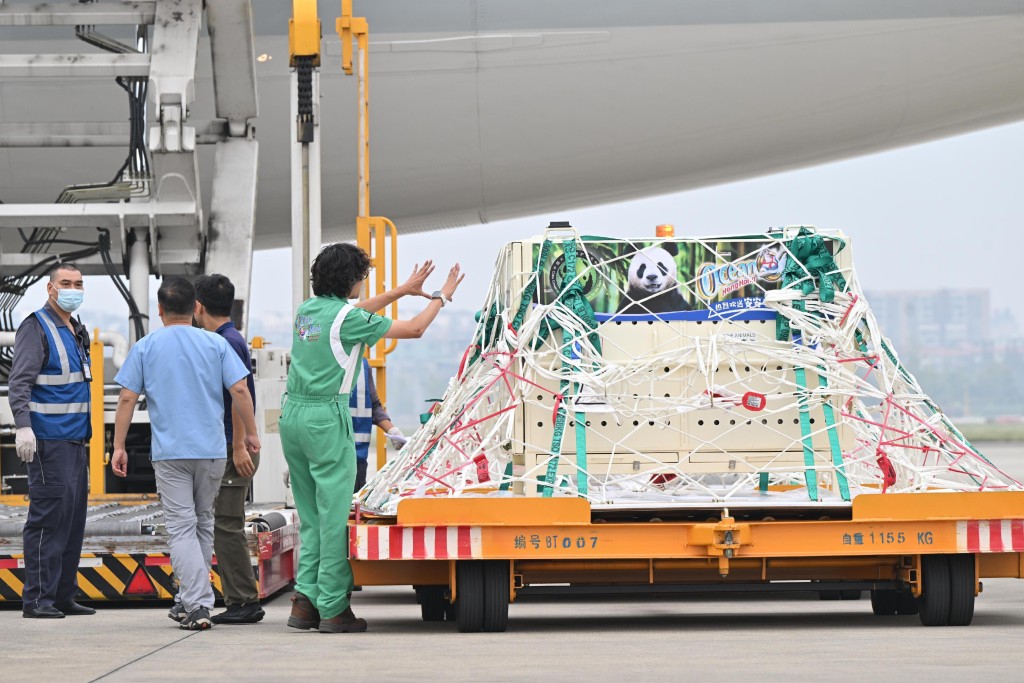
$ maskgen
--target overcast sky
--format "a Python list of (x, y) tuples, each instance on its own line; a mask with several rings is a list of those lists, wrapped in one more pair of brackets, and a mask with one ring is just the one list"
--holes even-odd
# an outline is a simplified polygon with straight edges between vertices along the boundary
[[(491, 267), (502, 244), (541, 233), (550, 220), (568, 220), (583, 233), (615, 237), (653, 237), (657, 223), (674, 223), (677, 236), (748, 232), (773, 226), (802, 224), (841, 229), (852, 238), (856, 267), (865, 289), (930, 289), (944, 287), (978, 287), (992, 289), (994, 307), (1011, 309), (1018, 322), (1024, 323), (1024, 298), (1017, 290), (1024, 259), (1024, 127), (1022, 123), (865, 157), (703, 189), (611, 205), (573, 209), (527, 218), (440, 232), (399, 236), (400, 274), (407, 274), (415, 261), (430, 254), (444, 265), (457, 259), (468, 273), (457, 298), (459, 307), (479, 308), (491, 276)], [(256, 277), (252, 311), (286, 311), (290, 305), (288, 292)], [(256, 258), (256, 269), (288, 268), (287, 250), (261, 252)], [(435, 278), (435, 287), (442, 283), (440, 272)]]
[[(657, 223), (674, 223), (678, 236), (744, 233), (774, 226), (802, 224), (841, 229), (852, 238), (857, 269), (864, 289), (990, 288), (994, 308), (1009, 309), (1019, 323), (1024, 323), (1024, 298), (1016, 291), (1022, 268), (1024, 196), (1024, 122), (880, 154), (698, 190), (611, 205), (572, 209), (526, 218), (439, 232), (400, 236), (399, 245), (401, 275), (407, 274), (415, 261), (431, 255), (442, 265), (427, 289), (441, 286), (443, 269), (457, 259), (468, 274), (456, 298), (459, 309), (476, 309), (482, 302), (499, 248), (506, 242), (539, 234), (550, 220), (568, 220), (583, 233), (615, 237), (653, 237)], [(290, 292), (280, 285), (291, 266), (288, 250), (259, 251), (255, 259), (249, 336), (281, 329), (281, 322), (290, 316)], [(126, 311), (108, 280), (89, 278), (83, 320), (95, 307)], [(46, 296), (39, 284), (28, 295), (19, 310), (26, 315)], [(274, 339), (277, 344), (286, 345), (290, 340)], [(259, 276), (273, 271), (273, 279)]]

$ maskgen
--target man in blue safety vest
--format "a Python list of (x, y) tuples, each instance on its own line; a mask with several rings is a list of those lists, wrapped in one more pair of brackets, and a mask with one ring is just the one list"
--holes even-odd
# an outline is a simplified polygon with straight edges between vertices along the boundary
[(74, 264), (62, 263), (51, 269), (47, 286), (47, 305), (26, 318), (17, 329), (9, 382), (9, 403), (15, 419), (17, 454), (28, 468), (29, 508), (23, 534), (24, 559), (23, 616), (27, 618), (62, 618), (66, 615), (95, 615), (95, 610), (76, 603), (77, 575), (84, 535), (88, 495), (87, 472), (87, 445), (91, 434), (89, 336), (84, 326), (70, 316), (83, 302), (84, 286), (81, 272)]
[(362, 369), (350, 398), (350, 411), (352, 419), (357, 462), (357, 469), (354, 490), (358, 491), (365, 485), (372, 430), (375, 425), (384, 431), (396, 449), (400, 449), (407, 440), (400, 430), (394, 425), (379, 398), (368, 361), (363, 358)]

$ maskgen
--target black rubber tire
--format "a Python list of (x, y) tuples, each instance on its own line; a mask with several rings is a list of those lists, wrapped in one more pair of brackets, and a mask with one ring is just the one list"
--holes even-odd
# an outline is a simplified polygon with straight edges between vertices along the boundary
[(974, 612), (976, 580), (975, 571), (975, 558), (973, 554), (959, 554), (949, 556), (950, 578), (950, 603), (948, 621), (949, 626), (969, 626), (972, 620)]
[(464, 560), (457, 563), (456, 572), (456, 599), (455, 604), (456, 620), (459, 632), (469, 633), (482, 631), (484, 615), (484, 574), (483, 561), (470, 561)]
[(822, 600), (839, 600), (842, 598), (841, 591), (835, 590), (823, 590), (819, 592), (819, 598)]
[(947, 624), (949, 618), (950, 602), (950, 569), (949, 558), (944, 555), (926, 555), (921, 558), (922, 592), (918, 602), (920, 622), (926, 626), (942, 626)]
[(860, 600), (862, 597), (862, 590), (852, 590), (848, 589), (839, 591), (841, 600)]
[(897, 615), (906, 616), (918, 615), (919, 611), (918, 600), (909, 590), (901, 590), (898, 595), (897, 608)]
[(444, 621), (446, 616), (446, 608), (449, 603), (445, 596), (445, 587), (441, 586), (423, 586), (418, 588), (417, 592), (420, 598), (421, 614), (423, 621), (430, 622)]
[(484, 565), (483, 632), (503, 632), (507, 629), (510, 598), (510, 567), (508, 561), (486, 561)]
[(897, 614), (900, 594), (899, 591), (891, 589), (876, 589), (871, 591), (871, 603), (873, 614), (881, 616), (891, 616)]

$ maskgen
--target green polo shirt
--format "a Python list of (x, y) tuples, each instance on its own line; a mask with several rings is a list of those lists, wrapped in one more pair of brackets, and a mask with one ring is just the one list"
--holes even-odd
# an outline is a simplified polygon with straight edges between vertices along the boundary
[(345, 300), (329, 295), (310, 298), (300, 305), (294, 323), (290, 368), (288, 373), (287, 390), (290, 395), (297, 396), (330, 398), (340, 394), (349, 395), (359, 371), (364, 347), (376, 344), (390, 329), (392, 320), (353, 306)]

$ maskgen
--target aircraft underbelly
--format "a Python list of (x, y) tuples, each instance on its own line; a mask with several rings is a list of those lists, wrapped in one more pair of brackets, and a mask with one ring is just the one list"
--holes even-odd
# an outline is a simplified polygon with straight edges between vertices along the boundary
[[(682, 190), (887, 149), (1024, 118), (1024, 16), (785, 23), (759, 23), (538, 30), (475, 34), (371, 35), (372, 213), (390, 216), (406, 232), (474, 224), (542, 212)], [(256, 134), (261, 142), (257, 246), (283, 246), (289, 238), (288, 149), (290, 137), (287, 44), (284, 36), (258, 36), (257, 51), (272, 57), (258, 64), (260, 111)], [(342, 78), (337, 40), (327, 33), (322, 74), (324, 237), (350, 236), (355, 210), (355, 78)], [(108, 179), (120, 164), (122, 150), (89, 148), (62, 150), (0, 149), (0, 201), (51, 201), (65, 184)], [(60, 89), (34, 87), (31, 81), (0, 82), (0, 117), (4, 122), (124, 120), (126, 104), (112, 81), (79, 81)], [(193, 120), (213, 117), (209, 75), (199, 78)], [(209, 74), (208, 46), (200, 46), (201, 74)], [(66, 43), (33, 46), (40, 52), (68, 51)]]

